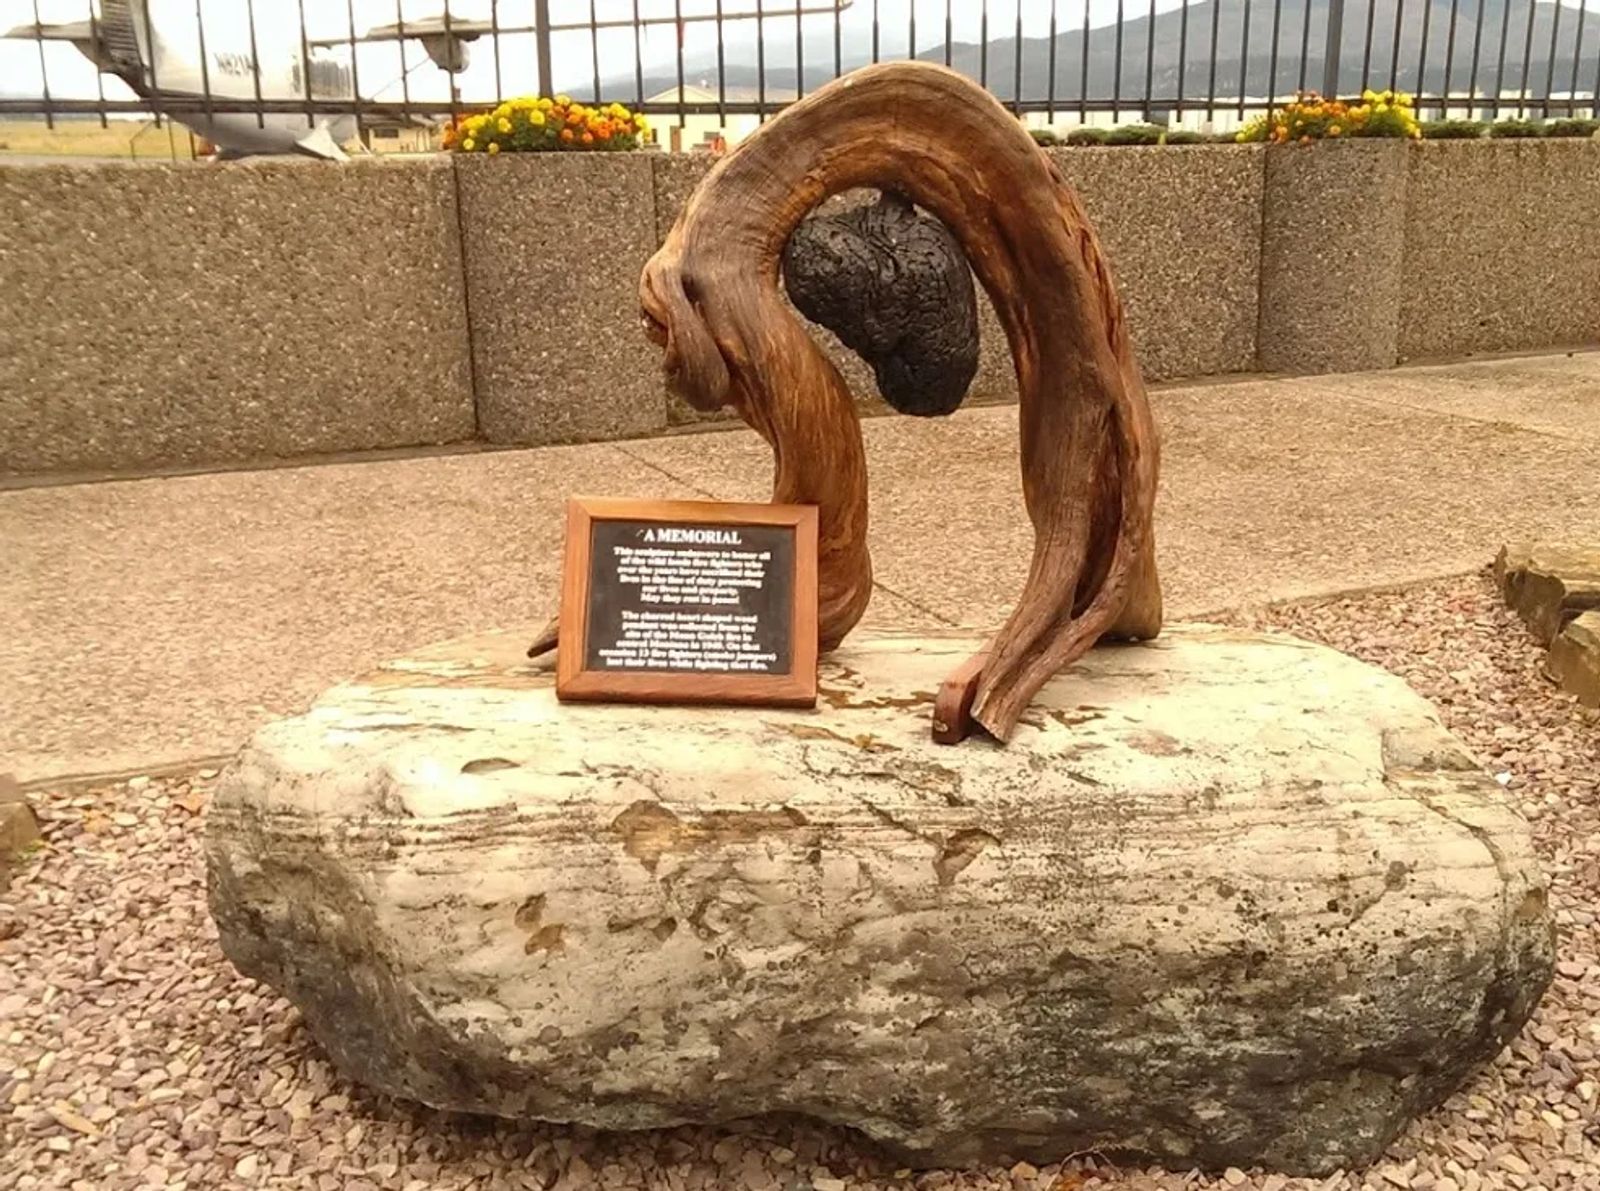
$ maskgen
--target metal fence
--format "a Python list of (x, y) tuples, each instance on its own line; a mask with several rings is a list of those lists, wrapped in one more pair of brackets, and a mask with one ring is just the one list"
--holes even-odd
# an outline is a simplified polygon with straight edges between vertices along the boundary
[(0, 114), (109, 117), (126, 113), (164, 113), (191, 124), (227, 113), (267, 118), (351, 116), (368, 124), (456, 115), (513, 95), (562, 91), (587, 100), (620, 101), (659, 117), (764, 118), (826, 82), (868, 62), (920, 57), (962, 70), (1034, 122), (1150, 120), (1225, 127), (1308, 88), (1351, 98), (1366, 88), (1412, 91), (1423, 113), (1479, 116), (1577, 114), (1595, 112), (1600, 83), (1600, 0), (880, 0), (379, 0), (7, 0), (0, 13), (10, 58), (0, 58)]

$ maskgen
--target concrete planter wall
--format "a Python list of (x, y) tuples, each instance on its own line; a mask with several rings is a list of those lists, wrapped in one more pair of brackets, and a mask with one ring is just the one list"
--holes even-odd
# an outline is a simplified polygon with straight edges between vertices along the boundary
[(637, 436), (666, 427), (666, 406), (658, 352), (639, 330), (638, 282), (642, 268), (657, 245), (652, 154), (536, 154), (495, 158), (473, 155), (456, 158), (463, 220), (466, 282), (480, 433), (489, 442), (543, 444)]
[(1266, 150), (1258, 360), (1263, 370), (1313, 373), (1390, 367), (1396, 362), (1400, 309), (1407, 142), (1383, 140), (1352, 140), (1317, 144), (1272, 146)]
[(1492, 140), (1484, 143), (1439, 142), (1419, 144), (1408, 154), (1401, 312), (1398, 352), (1401, 359), (1579, 344), (1600, 340), (1600, 140)]
[[(637, 276), (710, 163), (693, 155), (611, 154), (229, 167), (0, 166), (0, 456), (0, 474), (133, 470), (482, 439), (503, 444), (568, 442), (656, 433), (692, 416), (663, 392), (658, 355), (637, 329)], [(1308, 372), (1387, 367), (1401, 359), (1600, 342), (1600, 142), (1488, 142), (1055, 149), (1050, 155), (1078, 189), (1107, 246), (1147, 377), (1157, 379), (1254, 370)], [(984, 304), (982, 361), (972, 400), (1003, 400), (1015, 394), (1005, 338)], [(823, 340), (868, 407), (878, 404), (866, 368), (825, 335)]]
[(93, 166), (0, 167), (0, 473), (135, 469), (449, 442), (472, 436), (474, 419), (455, 189), (448, 161), (411, 164), (290, 162), (229, 167)]

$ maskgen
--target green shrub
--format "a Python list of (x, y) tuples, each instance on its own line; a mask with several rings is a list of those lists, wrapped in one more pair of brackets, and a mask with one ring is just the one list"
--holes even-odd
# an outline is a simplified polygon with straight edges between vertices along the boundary
[(1489, 136), (1497, 138), (1536, 138), (1544, 135), (1541, 125), (1535, 121), (1511, 118), (1494, 122), (1489, 131)]
[(1481, 138), (1487, 130), (1487, 125), (1481, 121), (1465, 119), (1444, 119), (1422, 123), (1421, 129), (1423, 138), (1433, 140), (1462, 139), (1474, 139)]
[(1158, 126), (1150, 124), (1131, 124), (1118, 126), (1110, 130), (1105, 139), (1107, 145), (1125, 146), (1130, 145), (1156, 145), (1161, 143), (1166, 131)]
[(1085, 126), (1075, 129), (1065, 135), (1065, 143), (1070, 146), (1084, 146), (1103, 145), (1107, 139), (1107, 130), (1101, 128)]
[(1170, 145), (1198, 145), (1207, 143), (1207, 138), (1198, 132), (1182, 129), (1169, 130), (1165, 135), (1163, 143)]
[(1053, 147), (1059, 143), (1059, 138), (1054, 130), (1046, 128), (1031, 128), (1027, 131), (1035, 143), (1041, 147)]
[(1600, 128), (1600, 120), (1589, 118), (1580, 118), (1574, 117), (1554, 120), (1547, 124), (1544, 134), (1550, 137), (1575, 138), (1592, 138)]

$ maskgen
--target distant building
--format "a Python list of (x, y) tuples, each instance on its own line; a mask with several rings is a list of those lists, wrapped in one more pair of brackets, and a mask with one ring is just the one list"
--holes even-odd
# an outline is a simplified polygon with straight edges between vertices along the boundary
[[(686, 113), (681, 122), (675, 112), (663, 111), (680, 103), (680, 88), (675, 86), (649, 97), (646, 102), (658, 111), (650, 120), (663, 147), (675, 151), (707, 150), (720, 135), (730, 147), (760, 127), (761, 119), (758, 115), (728, 113), (724, 119), (714, 110), (704, 114)], [(686, 83), (681, 90), (681, 102), (687, 106), (716, 104), (747, 105), (761, 102), (769, 106), (768, 118), (776, 114), (778, 107), (796, 100), (796, 92), (791, 88), (768, 87), (764, 92), (749, 86), (730, 86), (720, 93), (715, 85)]]
[(433, 118), (420, 115), (405, 116), (380, 116), (368, 117), (363, 121), (362, 140), (368, 149), (379, 154), (403, 153), (416, 154), (430, 153), (441, 149), (440, 126)]

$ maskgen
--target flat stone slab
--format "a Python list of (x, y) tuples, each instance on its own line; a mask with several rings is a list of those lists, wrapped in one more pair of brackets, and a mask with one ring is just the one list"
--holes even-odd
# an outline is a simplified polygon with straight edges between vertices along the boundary
[(1600, 708), (1600, 612), (1592, 611), (1583, 613), (1569, 623), (1551, 645), (1544, 666), (1547, 675), (1586, 706)]
[(1550, 646), (1569, 622), (1585, 611), (1600, 610), (1600, 546), (1549, 543), (1532, 546), (1505, 546), (1495, 562), (1495, 574), (1508, 605), (1521, 616), (1541, 642)]
[(631, 1130), (790, 1112), (855, 1127), (921, 1166), (1057, 1159), (1075, 1150), (1132, 1151), (1172, 1163), (1320, 1172), (1370, 1163), (1409, 1119), (1447, 1096), (1518, 1031), (1550, 980), (1554, 944), (1545, 888), (1525, 826), (1422, 699), (1395, 676), (1294, 638), (1203, 627), (1176, 628), (1148, 645), (1099, 648), (1045, 688), (1011, 744), (932, 745), (927, 721), (937, 683), (977, 644), (973, 639), (858, 635), (823, 665), (816, 711), (558, 705), (548, 671), (520, 656), (532, 627), (441, 645), (328, 692), (307, 714), (261, 729), (224, 776), (205, 822), (212, 909), (232, 962), (288, 994), (341, 1069), (381, 1090), (446, 1108)]

